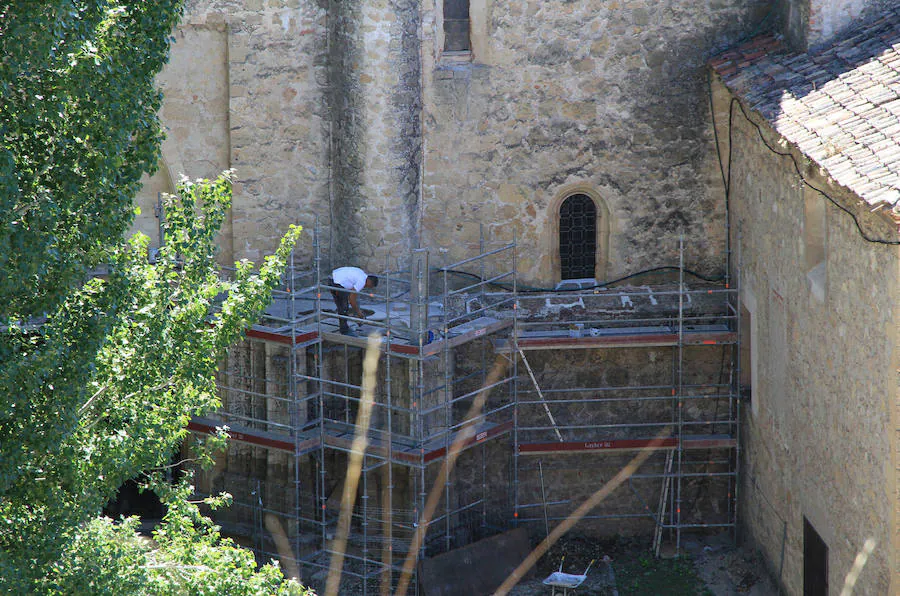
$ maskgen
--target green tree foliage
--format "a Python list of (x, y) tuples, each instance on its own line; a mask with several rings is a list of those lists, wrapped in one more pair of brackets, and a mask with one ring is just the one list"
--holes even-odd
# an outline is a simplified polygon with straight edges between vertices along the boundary
[[(189, 417), (218, 406), (212, 378), (218, 358), (265, 306), (300, 230), (294, 228), (257, 272), (250, 263), (240, 263), (234, 281), (219, 281), (215, 265), (216, 235), (230, 205), (231, 185), (227, 175), (213, 181), (183, 182), (167, 206), (167, 242), (154, 265), (147, 262), (147, 237), (123, 241), (142, 174), (156, 168), (161, 136), (156, 114), (162, 100), (152, 81), (167, 59), (169, 36), (181, 13), (181, 1), (13, 1), (0, 4), (0, 291), (0, 593), (82, 593), (215, 594), (300, 593), (301, 587), (285, 580), (276, 566), (257, 569), (252, 555), (225, 540), (188, 500), (189, 485), (166, 486), (155, 473), (151, 480), (169, 509), (152, 543), (136, 535), (134, 522), (116, 523), (99, 515), (122, 482), (145, 471), (164, 468), (184, 436)], [(107, 275), (92, 276), (87, 273), (101, 263), (109, 267)]]
[(251, 551), (237, 547), (229, 539), (221, 539), (217, 530), (187, 499), (188, 488), (180, 485), (167, 499), (171, 504), (165, 522), (157, 531), (152, 542), (136, 534), (137, 519), (131, 517), (123, 523), (114, 523), (107, 518), (95, 518), (88, 523), (39, 585), (41, 592), (63, 594), (106, 594), (117, 596), (123, 594), (207, 594), (211, 596), (245, 594), (313, 595), (292, 582), (285, 582), (280, 570), (272, 564), (258, 569)]
[(134, 2), (51, 0), (13, 0), (0, 4), (0, 131), (4, 139), (0, 155), (0, 315), (38, 315), (54, 310), (88, 269), (104, 259), (103, 246), (109, 238), (120, 238), (132, 216), (132, 199), (139, 188), (142, 173), (155, 171), (161, 135), (157, 115), (162, 100), (153, 79), (166, 61), (171, 33), (181, 13), (180, 0)]

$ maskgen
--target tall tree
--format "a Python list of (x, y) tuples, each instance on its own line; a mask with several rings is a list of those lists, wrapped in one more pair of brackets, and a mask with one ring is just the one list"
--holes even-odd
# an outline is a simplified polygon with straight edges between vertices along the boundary
[[(183, 437), (190, 416), (217, 406), (213, 377), (218, 356), (264, 308), (300, 229), (291, 229), (276, 253), (256, 273), (251, 263), (240, 263), (235, 281), (220, 282), (215, 267), (216, 234), (230, 205), (231, 187), (227, 175), (215, 181), (184, 182), (167, 206), (167, 241), (154, 265), (147, 262), (147, 237), (122, 240), (133, 213), (132, 201), (143, 174), (155, 170), (161, 137), (157, 113), (162, 102), (153, 80), (166, 61), (171, 33), (182, 11), (181, 1), (13, 0), (0, 5), (0, 287), (0, 593), (235, 593), (288, 592), (300, 590), (271, 566), (256, 573), (251, 555), (221, 541), (216, 529), (187, 501), (188, 486), (167, 487), (155, 480), (170, 508), (152, 546), (135, 535), (133, 523), (116, 525), (100, 517), (101, 509), (125, 479), (166, 465)], [(102, 264), (106, 275), (90, 275)]]

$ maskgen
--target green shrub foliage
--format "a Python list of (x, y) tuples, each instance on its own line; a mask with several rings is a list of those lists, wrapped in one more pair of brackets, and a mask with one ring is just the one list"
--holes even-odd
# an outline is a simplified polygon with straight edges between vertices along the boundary
[[(167, 515), (151, 541), (136, 534), (134, 521), (104, 519), (99, 513), (124, 481), (152, 470), (163, 470), (185, 436), (189, 417), (218, 407), (213, 378), (218, 359), (266, 305), (300, 230), (292, 227), (276, 252), (259, 267), (240, 262), (234, 281), (220, 282), (215, 263), (216, 235), (230, 206), (231, 185), (228, 173), (213, 181), (183, 181), (167, 203), (166, 243), (154, 265), (147, 261), (148, 238), (122, 240), (133, 215), (132, 201), (144, 173), (152, 173), (158, 161), (161, 133), (157, 115), (162, 100), (153, 80), (166, 61), (171, 33), (182, 11), (181, 1), (117, 1), (11, 0), (0, 8), (0, 313), (0, 593), (155, 594), (226, 594), (304, 593), (297, 583), (285, 581), (277, 566), (257, 567), (252, 555), (220, 537), (216, 528), (188, 501), (190, 477), (171, 487), (152, 471), (146, 479), (167, 504)], [(90, 275), (101, 265), (104, 275)]]

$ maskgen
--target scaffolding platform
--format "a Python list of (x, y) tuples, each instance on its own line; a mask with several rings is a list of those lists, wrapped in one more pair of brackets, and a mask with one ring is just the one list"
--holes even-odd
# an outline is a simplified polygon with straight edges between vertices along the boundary
[[(462, 451), (508, 433), (513, 428), (512, 420), (501, 422), (481, 422), (460, 430), (448, 439), (436, 438), (422, 444), (417, 444), (407, 439), (393, 440), (389, 447), (386, 440), (370, 433), (366, 452), (384, 459), (391, 457), (396, 463), (417, 464), (426, 464), (442, 459), (447, 453), (447, 446), (453, 444), (461, 432), (468, 431), (468, 436), (460, 442), (460, 450)], [(325, 435), (325, 442), (327, 446), (347, 451), (351, 451), (355, 433), (354, 425), (329, 422), (326, 426)]]
[[(516, 345), (522, 350), (619, 348), (626, 347), (667, 347), (682, 345), (719, 345), (732, 344), (737, 341), (737, 334), (725, 325), (687, 325), (680, 331), (676, 325), (604, 328), (590, 328), (582, 330), (555, 330), (551, 329), (519, 332)], [(493, 340), (496, 353), (510, 353), (510, 340), (504, 338)]]
[(317, 329), (298, 329), (290, 327), (276, 329), (263, 327), (258, 325), (255, 325), (246, 331), (246, 337), (266, 341), (271, 341), (291, 346), (310, 345), (319, 340), (320, 335)]
[(318, 429), (312, 429), (305, 433), (301, 432), (295, 437), (290, 435), (255, 429), (241, 425), (236, 425), (220, 420), (195, 416), (188, 424), (187, 429), (195, 433), (211, 435), (217, 433), (217, 428), (227, 426), (230, 440), (251, 445), (273, 449), (290, 453), (294, 455), (301, 455), (312, 452), (322, 446), (319, 438)]
[[(319, 286), (312, 286), (293, 293), (282, 292), (274, 296), (260, 321), (246, 331), (247, 338), (274, 342), (297, 348), (308, 347), (322, 341), (356, 347), (366, 348), (369, 334), (378, 333), (383, 335), (383, 351), (410, 357), (429, 357), (438, 355), (446, 348), (454, 348), (481, 337), (506, 330), (513, 326), (513, 317), (499, 316), (496, 307), (511, 303), (510, 297), (499, 300), (495, 308), (482, 308), (470, 313), (466, 307), (461, 311), (454, 311), (441, 300), (424, 299), (428, 306), (393, 296), (360, 295), (360, 308), (369, 315), (365, 320), (348, 317), (354, 324), (353, 335), (343, 335), (339, 329), (339, 317), (327, 290)], [(414, 315), (417, 309), (424, 314)]]
[[(241, 443), (283, 451), (295, 455), (302, 455), (313, 452), (323, 446), (334, 448), (351, 452), (356, 430), (353, 424), (330, 421), (323, 423), (324, 429), (321, 433), (317, 425), (305, 432), (300, 432), (295, 436), (270, 432), (203, 417), (195, 417), (188, 423), (188, 430), (197, 433), (210, 435), (216, 433), (218, 427), (228, 426), (229, 439)], [(436, 438), (420, 445), (405, 437), (395, 439), (390, 446), (375, 432), (370, 431), (366, 452), (383, 460), (390, 458), (396, 463), (413, 465), (430, 463), (441, 459), (446, 455), (448, 443), (446, 439)], [(453, 444), (461, 432), (468, 430), (468, 437), (459, 442), (462, 451), (510, 432), (513, 426), (512, 419), (502, 422), (480, 422), (453, 434), (449, 440), (449, 445)]]
[[(447, 333), (439, 332), (437, 338), (421, 345), (410, 338), (406, 338), (394, 332), (382, 340), (384, 350), (395, 354), (426, 357), (439, 355), (445, 348), (454, 348), (478, 338), (510, 328), (514, 322), (510, 319), (500, 319), (483, 316), (462, 324), (448, 327)], [(331, 331), (323, 324), (322, 338), (330, 342), (363, 348), (367, 346), (368, 338), (368, 333), (378, 332), (378, 328), (364, 325), (357, 335), (347, 335), (339, 334), (335, 325)]]

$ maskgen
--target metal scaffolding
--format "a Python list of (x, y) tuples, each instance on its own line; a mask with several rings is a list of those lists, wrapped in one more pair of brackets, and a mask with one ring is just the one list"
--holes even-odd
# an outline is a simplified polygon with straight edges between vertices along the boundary
[[(377, 293), (360, 292), (359, 305), (368, 312), (365, 321), (335, 313), (315, 234), (313, 267), (304, 271), (289, 263), (283, 288), (274, 293), (271, 307), (230, 356), (218, 379), (224, 407), (213, 418), (195, 418), (188, 427), (197, 433), (208, 433), (224, 423), (250, 465), (234, 465), (249, 475), (264, 476), (251, 492), (235, 490), (235, 479), (212, 475), (199, 484), (202, 493), (225, 487), (234, 494), (233, 523), (223, 522), (225, 529), (253, 536), (253, 544), (263, 559), (280, 558), (284, 566), (306, 568), (309, 577), (328, 570), (347, 459), (352, 452), (361, 393), (362, 353), (371, 333), (380, 334), (379, 384), (371, 418), (343, 572), (345, 579), (356, 578), (365, 594), (383, 581), (394, 586), (417, 527), (425, 523), (424, 536), (416, 554), (418, 559), (461, 546), (496, 531), (495, 525), (507, 522), (495, 514), (488, 495), (486, 444), (512, 430), (516, 371), (514, 363), (486, 386), (493, 354), (492, 336), (508, 337), (515, 326), (515, 241), (491, 247), (483, 238), (478, 255), (440, 267), (431, 267), (428, 250), (413, 251), (407, 268), (382, 274)], [(426, 498), (454, 442), (463, 451), (457, 473), (447, 474), (442, 487), (441, 507), (431, 520), (421, 520)], [(292, 552), (280, 550), (270, 526), (282, 527)], [(361, 325), (354, 335), (342, 335), (338, 328), (341, 317)], [(484, 407), (471, 414), (471, 404), (485, 390), (490, 392)], [(512, 291), (492, 294), (487, 288), (508, 284)], [(287, 472), (290, 482), (271, 477)], [(266, 460), (254, 468), (253, 458)]]
[[(656, 444), (655, 453), (627, 483), (630, 494), (598, 508), (584, 520), (651, 520), (655, 527), (653, 546), (658, 555), (664, 533), (670, 534), (676, 551), (681, 548), (682, 531), (719, 528), (736, 530), (740, 398), (739, 377), (740, 298), (736, 288), (702, 281), (687, 288), (681, 241), (677, 283), (612, 290), (594, 288), (555, 294), (519, 296), (518, 334), (513, 344), (500, 343), (499, 349), (515, 354), (524, 361), (530, 377), (520, 379), (513, 432), (514, 490), (514, 519), (519, 523), (545, 523), (564, 520), (594, 491), (606, 465), (617, 471), (632, 453)], [(525, 355), (577, 349), (600, 353), (596, 361), (615, 367), (613, 353), (632, 355), (624, 362), (637, 363), (649, 352), (659, 361), (668, 351), (670, 366), (635, 365), (628, 375), (614, 375), (598, 366), (593, 379), (607, 379), (605, 385), (557, 387), (538, 382)], [(587, 468), (594, 473), (580, 494), (572, 489)], [(695, 496), (706, 490), (707, 511)], [(559, 304), (555, 314), (546, 308), (555, 301)]]
[[(417, 559), (448, 551), (513, 526), (563, 520), (601, 483), (603, 466), (616, 467), (622, 455), (642, 448), (663, 431), (659, 449), (628, 482), (629, 494), (587, 517), (586, 524), (630, 520), (652, 524), (656, 549), (667, 534), (679, 549), (683, 530), (736, 527), (739, 428), (738, 356), (740, 308), (737, 290), (725, 284), (686, 281), (683, 256), (676, 277), (653, 285), (608, 288), (586, 281), (584, 290), (565, 283), (550, 293), (518, 288), (515, 241), (491, 245), (482, 237), (476, 256), (435, 268), (428, 250), (413, 250), (405, 267), (386, 268), (376, 293), (360, 293), (360, 306), (368, 311), (366, 320), (345, 317), (361, 326), (356, 336), (341, 335), (315, 233), (311, 268), (298, 268), (293, 258), (267, 312), (230, 353), (218, 379), (224, 407), (213, 416), (194, 419), (188, 428), (201, 435), (228, 424), (233, 446), (218, 471), (198, 478), (198, 493), (212, 493), (224, 489), (234, 494), (234, 507), (216, 518), (226, 531), (247, 538), (262, 560), (279, 559), (286, 570), (298, 570), (305, 582), (325, 584), (348, 460), (352, 452), (362, 388), (362, 353), (370, 333), (381, 334), (378, 381), (343, 570), (344, 581), (356, 581), (361, 592), (391, 592), (420, 524), (426, 536), (414, 554)], [(430, 520), (422, 520), (425, 503), (455, 440), (463, 451), (454, 471), (443, 480), (440, 511)], [(484, 408), (466, 417), (481, 391), (490, 391)], [(572, 354), (586, 355), (579, 366), (565, 364)], [(501, 374), (490, 375), (499, 358)]]

